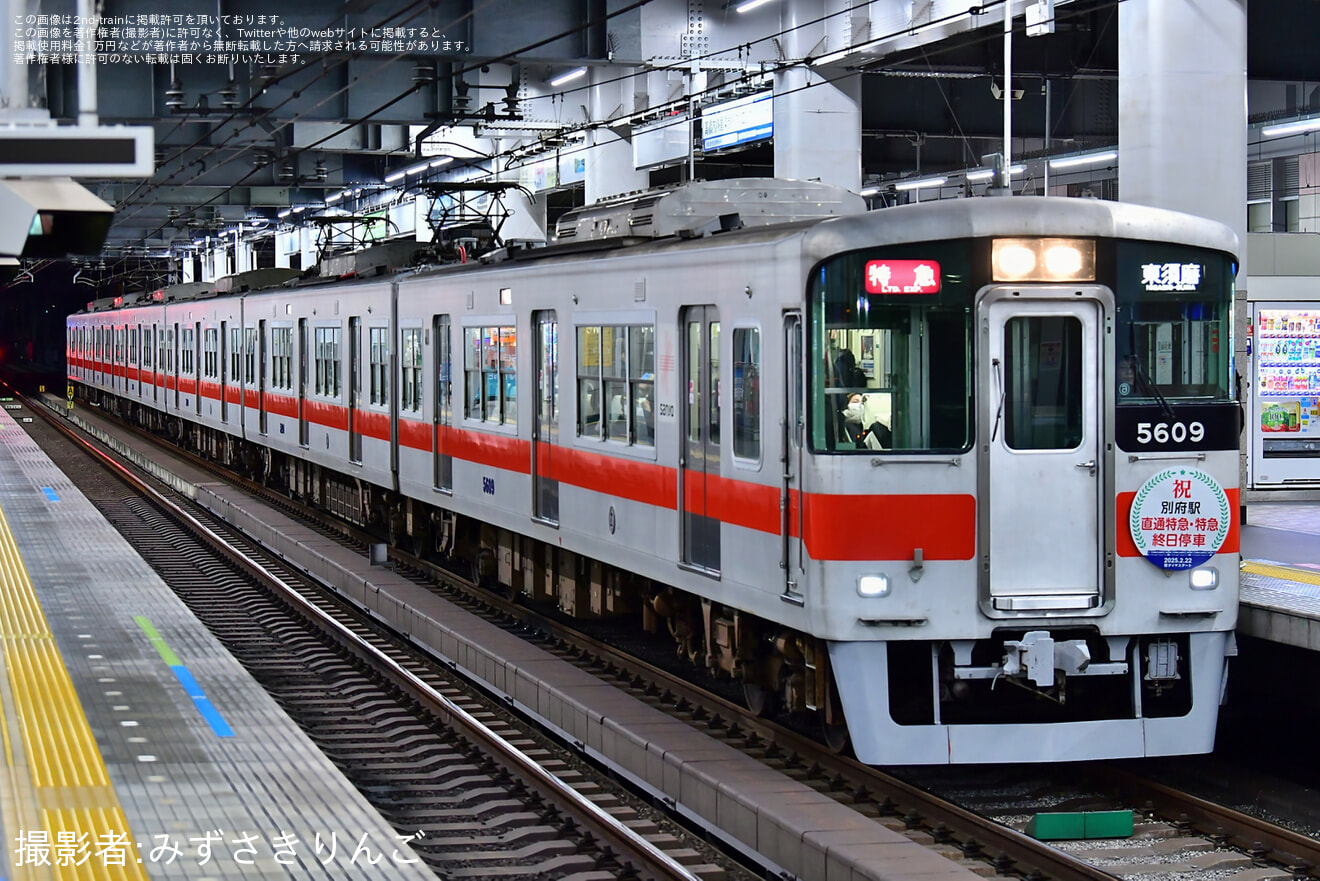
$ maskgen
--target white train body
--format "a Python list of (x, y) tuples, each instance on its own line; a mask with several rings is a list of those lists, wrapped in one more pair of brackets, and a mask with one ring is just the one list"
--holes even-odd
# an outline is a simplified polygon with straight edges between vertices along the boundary
[[(550, 249), (492, 265), (466, 264), (378, 279), (105, 309), (70, 316), (69, 377), (104, 405), (368, 524), (372, 522), (535, 596), (552, 595), (573, 615), (639, 610), (648, 629), (668, 628), (693, 660), (743, 680), (751, 700), (820, 713), (835, 738), (844, 724), (860, 760), (885, 764), (1072, 760), (1208, 752), (1237, 617), (1237, 409), (1229, 376), (1233, 235), (1221, 226), (1167, 212), (1084, 199), (967, 199), (719, 234), (576, 252)], [(1044, 248), (1082, 242), (1082, 264), (998, 282), (1000, 247)], [(1226, 499), (1230, 513), (1183, 506), (1167, 530), (1142, 507), (1186, 495), (1190, 474), (1201, 506)], [(865, 394), (858, 424), (844, 416), (850, 394)]]

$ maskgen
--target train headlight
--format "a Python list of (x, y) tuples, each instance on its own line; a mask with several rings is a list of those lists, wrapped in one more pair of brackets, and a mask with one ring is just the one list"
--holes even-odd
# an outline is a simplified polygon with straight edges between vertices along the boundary
[(998, 281), (1026, 279), (1036, 267), (1036, 253), (1030, 248), (1018, 242), (995, 240), (993, 251), (994, 277)]
[(1052, 275), (1071, 278), (1077, 274), (1082, 265), (1082, 255), (1076, 247), (1065, 245), (1055, 245), (1045, 251), (1045, 265), (1048, 272)]
[(1198, 568), (1190, 570), (1190, 587), (1194, 590), (1207, 590), (1214, 589), (1218, 583), (1218, 573), (1216, 568), (1210, 567)]
[(861, 597), (883, 597), (889, 593), (890, 585), (887, 575), (865, 575), (858, 578), (857, 591)]
[(995, 239), (992, 244), (992, 280), (1004, 282), (1031, 281), (1039, 282), (1060, 281), (1095, 281), (1095, 245), (1093, 241), (1081, 239), (1041, 238), (1037, 239)]

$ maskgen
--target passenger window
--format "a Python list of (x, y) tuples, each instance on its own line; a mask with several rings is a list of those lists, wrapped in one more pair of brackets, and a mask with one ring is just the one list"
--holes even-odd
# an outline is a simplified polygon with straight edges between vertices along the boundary
[(654, 381), (654, 326), (603, 325), (599, 326), (582, 326), (577, 329), (577, 428), (579, 436), (640, 446), (654, 447), (654, 422), (652, 412)]
[(760, 351), (759, 330), (754, 328), (736, 328), (733, 332), (733, 383), (734, 427), (733, 450), (735, 456), (746, 459), (759, 460), (761, 454), (760, 443), (760, 412), (759, 393)]
[(465, 350), (466, 404), (465, 415), (469, 418), (497, 424), (516, 425), (516, 336), (514, 326), (497, 327), (464, 328)]

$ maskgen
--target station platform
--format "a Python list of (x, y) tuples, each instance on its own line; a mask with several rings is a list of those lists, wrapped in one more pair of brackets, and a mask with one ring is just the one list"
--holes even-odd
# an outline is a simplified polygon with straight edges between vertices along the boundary
[(0, 813), (7, 879), (138, 879), (435, 878), (395, 832), (309, 740), (35, 444), (14, 418), (27, 413), (0, 410), (0, 654), (6, 674), (0, 678), (0, 720), (4, 765), (0, 778)]
[(1254, 503), (1248, 506), (1246, 524), (1241, 529), (1242, 571), (1238, 630), (1240, 634), (1313, 651), (1320, 651), (1320, 504), (1312, 502)]

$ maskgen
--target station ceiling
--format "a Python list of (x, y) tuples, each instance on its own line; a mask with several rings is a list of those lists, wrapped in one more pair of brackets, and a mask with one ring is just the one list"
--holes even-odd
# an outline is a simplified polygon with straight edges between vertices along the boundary
[[(712, 17), (727, 15), (732, 2), (581, 0), (351, 0), (333, 9), (316, 0), (279, 0), (280, 26), (307, 30), (306, 44), (328, 29), (408, 27), (429, 34), (426, 51), (410, 51), (406, 39), (386, 50), (346, 52), (331, 46), (301, 53), (297, 64), (245, 51), (239, 63), (122, 63), (97, 65), (100, 123), (151, 124), (156, 130), (157, 171), (149, 181), (90, 181), (87, 185), (118, 209), (106, 248), (109, 255), (160, 251), (244, 220), (274, 221), (278, 211), (292, 204), (308, 204), (349, 185), (379, 184), (387, 171), (407, 163), (412, 152), (409, 127), (453, 125), (461, 114), (507, 116), (523, 84), (565, 64), (632, 65), (636, 71), (674, 63), (641, 55), (645, 40), (636, 31), (642, 6), (669, 5), (677, 18), (702, 10)], [(863, 167), (867, 176), (968, 167), (999, 148), (1003, 116), (990, 84), (1002, 73), (1002, 13), (988, 5), (985, 26), (867, 62), (862, 69)], [(1118, 141), (1118, 1), (1078, 0), (1058, 6), (1056, 34), (1032, 39), (1019, 32), (1014, 39), (1014, 88), (1024, 92), (1014, 109), (1015, 134), (1041, 150), (1065, 151)], [(1320, 28), (1320, 0), (1252, 0), (1248, 5), (1248, 78), (1303, 83), (1320, 80), (1312, 43)], [(76, 64), (50, 64), (32, 83), (57, 119), (77, 118)], [(767, 174), (774, 168), (771, 147), (720, 156), (709, 175)], [(218, 9), (256, 29), (271, 9), (257, 0), (219, 0)], [(143, 0), (105, 0), (101, 12), (108, 17), (161, 14), (160, 4)], [(454, 99), (459, 81), (479, 83), (465, 102)], [(1049, 140), (1046, 145), (1046, 82), (1049, 86)], [(1320, 103), (1303, 92), (1300, 106)]]

